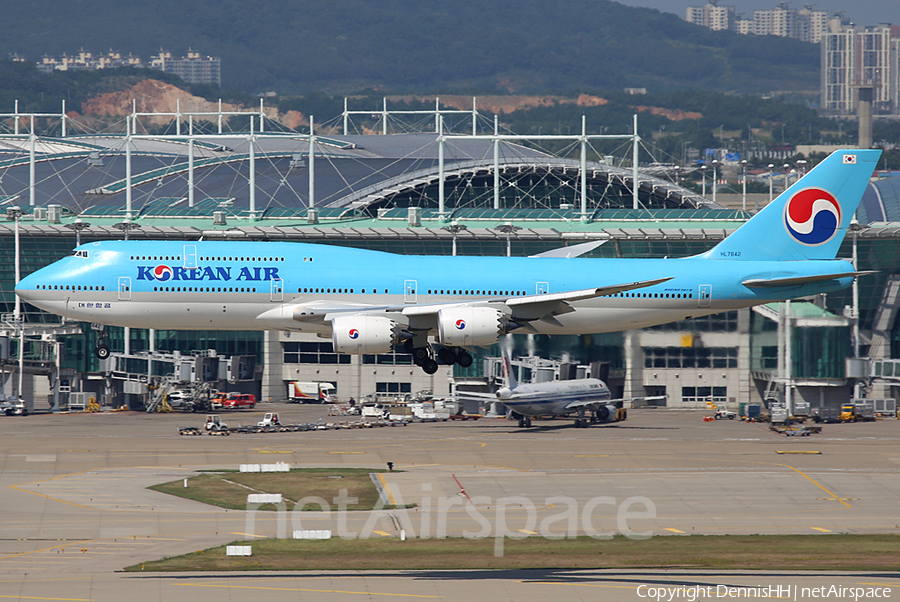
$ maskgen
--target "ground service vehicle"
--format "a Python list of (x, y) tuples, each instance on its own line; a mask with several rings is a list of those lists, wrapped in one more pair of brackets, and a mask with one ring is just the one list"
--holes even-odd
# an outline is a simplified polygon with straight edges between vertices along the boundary
[(254, 394), (231, 393), (221, 400), (221, 405), (223, 409), (227, 409), (254, 408), (256, 404), (256, 398)]
[(280, 426), (280, 421), (277, 413), (266, 413), (262, 421), (258, 422), (257, 426), (262, 427), (269, 427)]
[(208, 431), (215, 431), (224, 430), (228, 428), (226, 423), (222, 422), (219, 415), (207, 415), (205, 424), (204, 428)]
[(312, 382), (292, 381), (288, 383), (288, 400), (292, 403), (337, 403), (336, 387), (330, 382)]
[(857, 400), (857, 401), (844, 404), (841, 407), (840, 422), (846, 422), (875, 421), (874, 403), (867, 401)]
[(6, 401), (0, 403), (0, 409), (8, 416), (17, 415), (28, 416), (28, 411), (25, 403), (22, 399), (10, 398)]
[(729, 419), (733, 420), (737, 417), (737, 413), (733, 411), (729, 410), (723, 405), (716, 406), (715, 420), (725, 419)]
[(818, 408), (813, 410), (812, 417), (815, 423), (835, 423), (840, 422), (840, 413), (838, 408), (829, 408)]

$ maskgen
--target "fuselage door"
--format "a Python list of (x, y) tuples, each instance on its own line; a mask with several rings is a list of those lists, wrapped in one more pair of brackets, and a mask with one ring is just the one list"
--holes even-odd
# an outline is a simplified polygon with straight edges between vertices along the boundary
[(417, 281), (413, 280), (406, 280), (404, 283), (404, 303), (413, 304), (417, 302)]
[(705, 308), (711, 307), (712, 286), (708, 284), (699, 285), (698, 294), (698, 307)]
[(270, 296), (270, 300), (274, 302), (279, 302), (283, 301), (283, 280), (280, 278), (274, 278), (270, 281), (271, 283)]
[(118, 277), (118, 300), (131, 300), (131, 277)]
[(197, 269), (198, 265), (197, 258), (197, 249), (196, 245), (184, 245), (183, 250), (183, 267), (190, 270)]
[(536, 294), (540, 295), (549, 293), (549, 283), (545, 282), (536, 282)]

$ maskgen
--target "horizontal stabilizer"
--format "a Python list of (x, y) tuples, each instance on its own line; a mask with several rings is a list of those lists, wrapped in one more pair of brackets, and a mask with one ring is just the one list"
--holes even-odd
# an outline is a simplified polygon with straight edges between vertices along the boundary
[(772, 287), (782, 287), (799, 286), (816, 282), (844, 278), (861, 276), (876, 273), (873, 271), (863, 271), (859, 272), (845, 272), (830, 274), (824, 274), (808, 276), (762, 279), (752, 279), (741, 282), (746, 286), (755, 288)]

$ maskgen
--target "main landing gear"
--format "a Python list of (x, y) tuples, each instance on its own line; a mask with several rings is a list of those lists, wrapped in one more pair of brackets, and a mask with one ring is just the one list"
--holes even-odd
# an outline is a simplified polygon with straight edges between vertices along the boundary
[(422, 346), (415, 346), (414, 339), (407, 339), (404, 343), (405, 350), (412, 355), (414, 363), (419, 366), (428, 374), (435, 374), (438, 368), (438, 364), (435, 358), (447, 366), (456, 363), (465, 368), (471, 366), (473, 362), (472, 356), (466, 351), (460, 348), (440, 347), (436, 353), (432, 345), (427, 343)]
[[(587, 418), (585, 418), (585, 408), (583, 407), (578, 409), (578, 418), (575, 419), (574, 426), (577, 428), (587, 428), (589, 423)], [(590, 420), (591, 424), (597, 422), (596, 413), (592, 413)]]
[(108, 359), (111, 355), (111, 351), (109, 347), (106, 343), (105, 338), (100, 338), (97, 345), (94, 350), (96, 357), (102, 360)]
[(106, 343), (106, 335), (103, 324), (91, 324), (91, 328), (97, 332), (97, 345), (94, 350), (96, 357), (102, 360), (104, 360), (110, 357), (111, 353), (110, 349)]

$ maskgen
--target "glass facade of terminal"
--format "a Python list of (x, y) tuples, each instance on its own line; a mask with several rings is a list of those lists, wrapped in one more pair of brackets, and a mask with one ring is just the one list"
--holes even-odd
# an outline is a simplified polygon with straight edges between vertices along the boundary
[[(849, 328), (796, 328), (793, 341), (794, 376), (799, 377), (837, 379), (844, 377), (844, 360), (851, 354)], [(623, 333), (581, 336), (516, 336), (514, 354), (535, 354), (544, 357), (568, 357), (580, 363), (599, 361), (609, 362), (613, 370), (625, 369)], [(863, 331), (870, 328), (883, 296), (887, 279), (900, 271), (900, 238), (862, 238), (858, 241), (860, 269), (878, 272), (859, 278), (860, 322)], [(158, 351), (187, 353), (214, 349), (221, 355), (255, 355), (260, 366), (264, 361), (264, 332), (183, 331), (156, 331), (155, 347)], [(592, 255), (607, 257), (678, 257), (703, 252), (713, 245), (714, 241), (668, 239), (664, 240), (615, 240), (599, 247)], [(692, 366), (735, 367), (738, 358), (733, 348), (684, 350), (663, 347), (648, 349), (641, 363), (648, 367)], [(23, 276), (68, 254), (74, 246), (74, 237), (23, 236), (21, 240)], [(772, 373), (777, 369), (777, 338), (773, 321), (751, 312), (751, 335), (750, 370)], [(83, 334), (64, 337), (63, 367), (83, 372), (99, 371), (99, 363), (92, 352), (98, 335), (84, 323)], [(298, 342), (284, 343), (282, 360), (287, 364), (348, 364), (351, 356), (334, 354), (328, 341), (314, 343)], [(369, 239), (341, 243), (372, 249), (411, 254), (448, 254), (450, 243), (442, 241)], [(13, 310), (14, 242), (12, 235), (0, 236), (0, 312), (9, 313)], [(734, 332), (737, 327), (737, 311), (655, 327), (657, 331)], [(494, 241), (458, 241), (459, 254), (505, 255), (506, 239)], [(408, 354), (398, 351), (390, 354), (367, 355), (360, 358), (363, 364), (407, 366), (411, 363)], [(850, 289), (827, 295), (824, 306), (833, 314), (842, 315), (852, 301)], [(513, 240), (512, 251), (514, 255), (529, 255), (546, 250), (555, 245), (547, 241), (524, 242)], [(131, 352), (149, 350), (148, 330), (132, 329), (131, 334)], [(123, 328), (107, 328), (107, 341), (114, 352), (124, 351)], [(889, 338), (892, 357), (900, 356), (900, 320), (895, 320)], [(54, 318), (25, 305), (28, 322), (57, 322)], [(469, 369), (453, 367), (456, 376), (481, 376), (482, 364), (477, 360)], [(476, 359), (499, 353), (499, 346), (476, 351)], [(852, 252), (851, 242), (845, 241), (838, 256), (849, 258)]]

